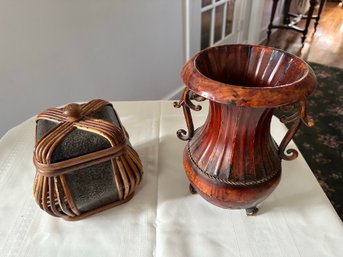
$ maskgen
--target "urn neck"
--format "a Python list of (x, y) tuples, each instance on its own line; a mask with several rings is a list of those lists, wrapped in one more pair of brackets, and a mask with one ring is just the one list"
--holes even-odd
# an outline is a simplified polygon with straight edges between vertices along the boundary
[(277, 147), (270, 134), (270, 124), (274, 109), (272, 108), (257, 108), (232, 106), (214, 102), (210, 102), (210, 106), (208, 116), (204, 125), (198, 129), (189, 144), (189, 149), (192, 159), (201, 170), (206, 173), (221, 179), (240, 180), (255, 180), (268, 176), (276, 170), (280, 168), (280, 160), (277, 153)]

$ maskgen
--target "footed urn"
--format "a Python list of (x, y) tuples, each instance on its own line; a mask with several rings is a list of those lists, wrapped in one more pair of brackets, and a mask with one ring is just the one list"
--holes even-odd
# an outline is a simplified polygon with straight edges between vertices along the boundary
[[(294, 160), (298, 154), (295, 149), (285, 149), (303, 121), (308, 126), (312, 126), (313, 122), (307, 118), (307, 98), (315, 88), (316, 80), (314, 73), (308, 64), (299, 58), (281, 50), (263, 46), (253, 45), (223, 45), (209, 48), (198, 53), (183, 66), (181, 77), (186, 87), (179, 102), (174, 103), (175, 107), (183, 109), (188, 131), (181, 129), (177, 131), (178, 138), (188, 141), (184, 151), (183, 160), (185, 171), (190, 182), (190, 189), (193, 193), (197, 192), (209, 202), (223, 208), (246, 209), (247, 215), (254, 215), (258, 210), (256, 206), (269, 196), (279, 183), (281, 176), (281, 160)], [(279, 119), (284, 123), (289, 123), (289, 129), (279, 146), (271, 136), (270, 129), (271, 120), (276, 107), (286, 114)], [(191, 110), (199, 111), (202, 107), (193, 101), (209, 100), (209, 109), (207, 119), (201, 127), (195, 129), (192, 121)]]

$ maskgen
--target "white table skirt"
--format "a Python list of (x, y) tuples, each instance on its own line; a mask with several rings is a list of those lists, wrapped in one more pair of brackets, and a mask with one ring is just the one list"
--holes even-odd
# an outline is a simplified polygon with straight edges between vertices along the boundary
[[(254, 217), (247, 217), (244, 210), (225, 210), (212, 205), (197, 195), (191, 195), (188, 190), (188, 181), (182, 167), (182, 154), (185, 143), (177, 139), (175, 133), (180, 128), (185, 128), (185, 123), (181, 109), (174, 109), (171, 102), (113, 102), (114, 106), (130, 135), (131, 141), (143, 161), (145, 173), (141, 184), (137, 189), (134, 198), (125, 204), (95, 215), (80, 221), (70, 222), (52, 217), (40, 210), (34, 201), (32, 187), (35, 171), (32, 161), (32, 154), (34, 134), (34, 118), (28, 120), (8, 132), (0, 141), (0, 256), (30, 256), (34, 257), (63, 256), (101, 257), (112, 256), (132, 257), (155, 256), (167, 257), (236, 256), (286, 257), (297, 256), (343, 256), (343, 227), (342, 223), (301, 155), (294, 161), (282, 161), (283, 173), (279, 186), (260, 206), (259, 214)], [(286, 131), (285, 127), (276, 120), (272, 120), (272, 133), (276, 140), (280, 141)], [(200, 125), (208, 113), (204, 110), (192, 114), (196, 123)], [(292, 142), (290, 147), (296, 146)]]

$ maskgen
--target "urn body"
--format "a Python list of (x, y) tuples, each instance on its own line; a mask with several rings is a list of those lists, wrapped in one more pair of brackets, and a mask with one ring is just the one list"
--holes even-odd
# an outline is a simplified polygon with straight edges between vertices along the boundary
[[(253, 45), (225, 45), (209, 48), (197, 54), (184, 65), (181, 76), (186, 87), (180, 100), (175, 106), (183, 108), (188, 131), (181, 129), (176, 133), (180, 139), (188, 141), (184, 151), (184, 168), (190, 182), (191, 191), (198, 193), (208, 201), (223, 208), (243, 208), (247, 210), (247, 214), (254, 214), (256, 210), (256, 205), (266, 199), (279, 183), (281, 176), (281, 159), (291, 160), (297, 157), (297, 152), (293, 149), (289, 149), (284, 153), (288, 144), (298, 129), (302, 120), (307, 126), (312, 126), (313, 122), (307, 118), (307, 108), (306, 99), (315, 88), (316, 78), (311, 68), (303, 61), (297, 57), (281, 50), (268, 47)], [(289, 116), (281, 117), (281, 122), (292, 124), (279, 146), (274, 140), (270, 132), (271, 119), (276, 108), (292, 112)], [(194, 104), (194, 101), (204, 101), (209, 100), (209, 110), (207, 118), (204, 124), (195, 130), (192, 121), (191, 110), (199, 111), (202, 106)]]

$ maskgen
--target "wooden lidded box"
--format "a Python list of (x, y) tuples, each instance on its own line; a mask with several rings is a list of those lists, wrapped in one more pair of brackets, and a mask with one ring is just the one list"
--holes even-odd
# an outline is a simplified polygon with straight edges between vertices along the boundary
[(85, 104), (69, 104), (62, 108), (51, 108), (38, 115), (36, 119), (36, 135), (33, 161), (37, 170), (34, 182), (34, 197), (40, 207), (52, 216), (61, 217), (65, 219), (79, 219), (126, 202), (132, 198), (136, 186), (140, 183), (143, 172), (142, 165), (137, 153), (131, 146), (128, 135), (113, 107), (109, 102), (102, 100), (93, 100)]

